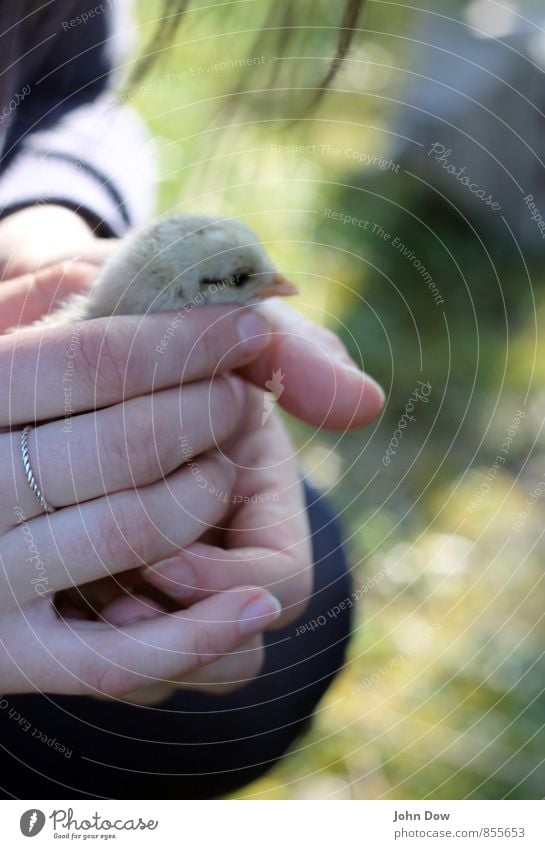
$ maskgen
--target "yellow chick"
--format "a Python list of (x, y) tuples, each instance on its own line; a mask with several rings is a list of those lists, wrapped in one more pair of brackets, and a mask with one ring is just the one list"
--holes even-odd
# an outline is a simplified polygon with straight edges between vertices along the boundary
[(295, 286), (276, 270), (256, 234), (239, 220), (192, 216), (171, 215), (157, 220), (124, 238), (117, 249), (103, 266), (88, 294), (71, 296), (60, 309), (38, 322), (39, 326), (64, 324), (103, 316), (137, 314), (178, 309), (189, 304), (220, 303), (251, 303), (267, 297), (297, 294)]

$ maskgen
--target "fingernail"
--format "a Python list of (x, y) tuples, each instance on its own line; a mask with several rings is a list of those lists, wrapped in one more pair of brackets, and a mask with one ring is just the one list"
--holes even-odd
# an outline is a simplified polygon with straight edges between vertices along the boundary
[(274, 622), (279, 618), (282, 611), (282, 607), (278, 599), (269, 593), (265, 593), (251, 600), (242, 610), (239, 617), (239, 626), (241, 635), (246, 636), (258, 633)]
[(263, 350), (270, 343), (270, 334), (271, 328), (269, 322), (260, 314), (252, 308), (248, 308), (243, 311), (238, 319), (237, 327), (240, 341), (245, 351), (252, 353)]
[(159, 577), (161, 581), (161, 591), (174, 599), (184, 601), (189, 598), (193, 598), (198, 587), (195, 570), (191, 564), (184, 561), (182, 554), (159, 562), (152, 566), (143, 567), (141, 572), (143, 579), (153, 579)]

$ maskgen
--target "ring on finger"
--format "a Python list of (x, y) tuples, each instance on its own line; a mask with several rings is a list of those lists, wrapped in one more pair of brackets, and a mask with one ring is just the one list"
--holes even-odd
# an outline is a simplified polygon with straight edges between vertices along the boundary
[(21, 451), (24, 470), (26, 478), (32, 492), (39, 503), (46, 513), (50, 513), (55, 512), (56, 508), (49, 503), (44, 496), (38, 484), (31, 468), (28, 444), (28, 438), (32, 428), (30, 425), (26, 425), (21, 432)]

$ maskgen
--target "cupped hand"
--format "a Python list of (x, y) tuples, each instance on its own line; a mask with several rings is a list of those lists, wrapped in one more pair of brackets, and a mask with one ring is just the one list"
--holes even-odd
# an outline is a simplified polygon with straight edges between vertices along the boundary
[(279, 610), (278, 602), (271, 595), (257, 587), (239, 587), (236, 593), (221, 593), (192, 606), (190, 610), (144, 617), (118, 627), (107, 621), (87, 621), (76, 617), (60, 616), (49, 599), (39, 598), (20, 609), (2, 613), (0, 617), (0, 686), (3, 693), (36, 691), (114, 697), (122, 697), (139, 688), (147, 688), (159, 681), (165, 684), (203, 671), (228, 652), (251, 652), (254, 646), (249, 640), (276, 620)]
[[(219, 448), (236, 472), (236, 481), (229, 493), (217, 493), (229, 506), (223, 520), (200, 540), (141, 570), (141, 576), (148, 585), (173, 601), (174, 605), (190, 609), (220, 594), (228, 593), (236, 596), (245, 582), (262, 587), (279, 600), (283, 611), (273, 627), (283, 627), (301, 616), (311, 595), (313, 566), (310, 533), (303, 490), (295, 451), (281, 420), (274, 412), (264, 420), (264, 394), (255, 388), (248, 392), (244, 414), (236, 434)], [(256, 639), (200, 671), (178, 677), (176, 687), (195, 687), (214, 694), (221, 694), (240, 687), (256, 675), (263, 661), (262, 640)], [(146, 595), (145, 587), (139, 584), (137, 593), (117, 597), (105, 605), (102, 615), (119, 625), (131, 620), (156, 616), (157, 604)], [(169, 691), (161, 688), (130, 695), (136, 701), (152, 701), (166, 696)], [(215, 489), (198, 460), (193, 467), (205, 486)]]
[(255, 389), (248, 393), (242, 425), (234, 436), (220, 447), (221, 453), (236, 471), (236, 479), (229, 496), (229, 509), (212, 534), (143, 570), (143, 575), (148, 582), (180, 604), (191, 605), (219, 592), (233, 591), (246, 581), (266, 588), (280, 600), (283, 611), (276, 625), (281, 628), (301, 616), (312, 592), (312, 556), (309, 526), (296, 452), (279, 415), (273, 412), (264, 420), (264, 394)]
[[(206, 601), (227, 597), (220, 605), (226, 605), (240, 592), (240, 585), (254, 580), (258, 587), (269, 586), (281, 599), (284, 610), (279, 624), (283, 624), (301, 613), (310, 589), (310, 553), (307, 528), (296, 464), (293, 460), (291, 446), (274, 414), (265, 428), (245, 428), (245, 440), (230, 442), (230, 463), (244, 463), (245, 452), (254, 452), (253, 458), (262, 457), (267, 465), (266, 458), (271, 447), (284, 455), (278, 462), (277, 477), (268, 480), (269, 494), (264, 499), (263, 482), (267, 477), (254, 463), (235, 485), (235, 497), (242, 500), (224, 507), (225, 513), (221, 521), (227, 528), (222, 534), (221, 545), (211, 545), (209, 533), (199, 542), (174, 551), (166, 557), (155, 559), (157, 552), (149, 551), (149, 562), (153, 564), (151, 571), (147, 573), (147, 581), (150, 586), (154, 583), (178, 604), (190, 605), (188, 612), (193, 612)], [(380, 410), (384, 397), (382, 391), (373, 380), (362, 373), (348, 357), (342, 344), (335, 335), (307, 320), (283, 303), (270, 302), (260, 308), (270, 324), (255, 328), (251, 334), (256, 339), (256, 350), (261, 343), (262, 352), (245, 366), (232, 357), (232, 351), (214, 347), (206, 337), (199, 341), (197, 348), (206, 347), (221, 371), (239, 367), (239, 373), (257, 386), (267, 386), (274, 372), (280, 371), (283, 376), (283, 391), (279, 403), (293, 415), (313, 425), (326, 428), (341, 429), (366, 425)], [(167, 673), (161, 663), (155, 666), (156, 675), (149, 675), (137, 663), (136, 653), (132, 659), (135, 664), (126, 669), (115, 660), (117, 648), (134, 644), (126, 639), (128, 630), (152, 622), (161, 623), (166, 638), (168, 628), (181, 614), (175, 611), (168, 613), (146, 591), (131, 595), (121, 594), (117, 585), (114, 593), (109, 592), (98, 622), (81, 622), (81, 611), (62, 611), (63, 623), (52, 606), (52, 595), (29, 603), (22, 610), (32, 607), (32, 616), (43, 616), (49, 626), (55, 625), (59, 639), (84, 664), (87, 674), (80, 677), (84, 690), (92, 676), (106, 674), (107, 687), (96, 686), (96, 676), (90, 686), (97, 692), (124, 693), (136, 686), (145, 687), (140, 700), (145, 702), (158, 689), (148, 685), (157, 678), (173, 680), (187, 686), (221, 692), (239, 685), (255, 675), (262, 661), (262, 642), (260, 634), (269, 621), (258, 622), (252, 639), (232, 645), (226, 637), (223, 648), (219, 637), (217, 661), (206, 656), (197, 663), (198, 669), (187, 664)], [(3, 327), (34, 320), (49, 310), (71, 291), (85, 291), (96, 274), (97, 267), (115, 247), (115, 240), (88, 239), (88, 234), (83, 234), (77, 254), (87, 262), (64, 262), (47, 266), (48, 255), (46, 242), (34, 257), (20, 257), (18, 269), (29, 272), (40, 267), (40, 271), (3, 283), (0, 289), (0, 301), (2, 305)], [(107, 433), (116, 416), (109, 411), (115, 406), (108, 391), (120, 376), (120, 365), (124, 365), (129, 349), (117, 348), (112, 359), (109, 339), (103, 349), (106, 377), (96, 361), (100, 351), (96, 348), (89, 353), (89, 345), (84, 344), (85, 358), (93, 364), (90, 383), (99, 376), (101, 387), (93, 401), (93, 421), (81, 422), (80, 435), (88, 435), (93, 431)], [(102, 495), (112, 484), (111, 469), (105, 474), (97, 454), (102, 452), (101, 439), (97, 444), (97, 453), (87, 452), (76, 466), (76, 477), (66, 474), (55, 484), (50, 472), (49, 480), (54, 488), (46, 492), (51, 501), (68, 498), (67, 491), (72, 491), (78, 499), (109, 499), (111, 511), (122, 509), (119, 504), (112, 504), (111, 496)], [(59, 464), (52, 459), (66, 458), (66, 438), (52, 428), (59, 422), (52, 422), (34, 431), (35, 449), (41, 454), (44, 471), (49, 468), (56, 470)], [(150, 450), (137, 450), (138, 437), (130, 435), (126, 447), (132, 459), (119, 449), (121, 433), (139, 414), (136, 406), (117, 431), (117, 445), (113, 452), (118, 462), (124, 453), (124, 475), (120, 484), (127, 486), (127, 472), (132, 481), (132, 468), (139, 465), (138, 457), (149, 470)], [(241, 388), (231, 385), (227, 392), (231, 399), (227, 405), (211, 406), (206, 415), (214, 428), (214, 442), (222, 439), (221, 424), (231, 417), (236, 421), (236, 396)], [(95, 649), (87, 650), (88, 640), (80, 640), (78, 629), (82, 629), (88, 637), (93, 628), (93, 636), (103, 643), (111, 639), (113, 643), (108, 657), (114, 658), (113, 664), (104, 664), (97, 653), (91, 661)], [(139, 369), (130, 369), (123, 376), (123, 397), (138, 401)], [(165, 409), (173, 409), (177, 402), (171, 397), (157, 406), (154, 401), (148, 409), (148, 437), (150, 418), (155, 422)], [(86, 408), (77, 390), (70, 399), (71, 413), (82, 413)], [(193, 313), (207, 313), (206, 324), (213, 327), (210, 337), (220, 338), (223, 333), (214, 328), (215, 315), (207, 309)], [(189, 455), (185, 440), (183, 461), (190, 460), (201, 450), (205, 450), (197, 438)], [(71, 680), (69, 671), (56, 686), (68, 686), (68, 692), (78, 692), (76, 679)], [(47, 426), (50, 454), (41, 450), (37, 441)], [(197, 379), (181, 358), (178, 369), (185, 372), (184, 380), (189, 383)], [(55, 586), (69, 586), (78, 581), (92, 580), (77, 572), (75, 581), (66, 573), (64, 582)], [(209, 632), (219, 633), (219, 624), (204, 623), (205, 641), (214, 638)], [(130, 558), (113, 567), (109, 565), (102, 573), (130, 568), (128, 564), (136, 562)], [(58, 253), (62, 245), (54, 244), (57, 255), (49, 254), (49, 259), (74, 256), (74, 250)], [(95, 407), (108, 407), (109, 419), (104, 418), (97, 423)], [(157, 387), (164, 389), (169, 379), (159, 367)], [(161, 475), (168, 474), (169, 464), (155, 456)], [(125, 339), (126, 344), (137, 329), (130, 318)], [(18, 454), (17, 438), (11, 435), (10, 451), (13, 457)], [(37, 509), (29, 490), (26, 495), (26, 509)], [(20, 423), (34, 419), (28, 403)], [(130, 528), (120, 535), (117, 527), (113, 532), (115, 540), (124, 535), (127, 543)], [(61, 415), (46, 405), (45, 418)], [(287, 535), (279, 549), (278, 529)], [(259, 410), (263, 395), (258, 393), (259, 402), (254, 401), (254, 411)], [(169, 444), (162, 456), (175, 457)], [(85, 575), (98, 574), (85, 563)], [(44, 669), (48, 669), (47, 659), (38, 651)], [(16, 631), (9, 625), (5, 643), (9, 646), (9, 634)], [(140, 444), (150, 444), (140, 431)], [(46, 396), (51, 389), (47, 380), (44, 386)], [(257, 423), (255, 417), (245, 418), (245, 422)], [(280, 500), (280, 490), (291, 494)], [(117, 361), (118, 367), (112, 373), (113, 359)], [(36, 610), (46, 605), (47, 614)], [(182, 334), (178, 331), (171, 337), (179, 339)], [(17, 617), (20, 611), (13, 611), (8, 615)], [(0, 623), (8, 624), (5, 613)], [(164, 694), (164, 679), (159, 688)], [(69, 464), (74, 462), (71, 450)], [(196, 349), (191, 349), (191, 355), (195, 357)], [(16, 373), (15, 378), (20, 380), (22, 375)], [(88, 413), (77, 417), (84, 420)], [(135, 352), (129, 343), (130, 354)], [(214, 388), (210, 397), (218, 392)], [(78, 656), (76, 645), (81, 649)]]
[[(146, 569), (144, 575), (150, 585), (170, 597), (178, 604), (191, 605), (218, 592), (233, 591), (246, 580), (270, 590), (282, 603), (282, 614), (276, 625), (282, 627), (302, 614), (312, 588), (312, 564), (308, 525), (297, 463), (291, 443), (281, 422), (274, 412), (263, 425), (264, 393), (255, 390), (248, 394), (247, 408), (235, 438), (221, 448), (238, 469), (231, 510), (215, 534), (221, 544), (210, 543), (210, 536)], [(279, 402), (287, 411), (311, 424), (328, 429), (343, 429), (365, 425), (377, 415), (384, 401), (382, 389), (358, 368), (335, 335), (307, 320), (283, 303), (271, 302), (260, 308), (272, 327), (271, 341), (257, 358), (238, 372), (258, 387), (270, 388), (273, 374), (281, 375), (282, 387)], [(180, 679), (181, 686), (192, 684), (213, 693), (222, 693), (242, 685), (252, 675), (250, 666), (262, 663), (261, 649), (261, 645), (213, 663), (204, 673)], [(149, 616), (150, 601), (143, 591), (137, 598), (113, 602), (114, 616)], [(146, 700), (146, 694), (138, 693), (138, 700)]]
[[(14, 429), (0, 434), (0, 640), (0, 690), (20, 692), (34, 688), (64, 692), (104, 692), (118, 695), (159, 677), (168, 679), (193, 672), (259, 634), (278, 614), (278, 603), (258, 586), (220, 594), (186, 611), (174, 611), (119, 628), (108, 620), (83, 621), (76, 616), (60, 616), (55, 604), (55, 592), (162, 559), (199, 538), (207, 527), (221, 521), (228, 507), (216, 493), (229, 493), (235, 478), (231, 463), (220, 457), (214, 446), (232, 435), (244, 410), (246, 387), (238, 377), (218, 376), (218, 361), (227, 372), (243, 365), (266, 343), (267, 324), (251, 311), (219, 308), (192, 311), (172, 335), (166, 334), (173, 316), (124, 317), (92, 321), (68, 328), (23, 331), (0, 338), (0, 395), (5, 401), (0, 416), (0, 427)], [(24, 476), (19, 443), (21, 426), (33, 423), (29, 445), (33, 471), (46, 498), (58, 510), (45, 517)], [(188, 463), (196, 456), (210, 488), (201, 487)], [(264, 604), (263, 612), (249, 611), (250, 625), (243, 613), (254, 600)], [(221, 334), (210, 330), (215, 321), (221, 321)]]

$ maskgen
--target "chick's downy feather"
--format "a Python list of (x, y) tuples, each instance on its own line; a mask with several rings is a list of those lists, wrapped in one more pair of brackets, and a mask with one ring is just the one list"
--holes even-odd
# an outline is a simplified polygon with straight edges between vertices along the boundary
[(103, 267), (87, 295), (74, 295), (56, 312), (42, 320), (39, 324), (59, 324), (117, 314), (139, 314), (177, 309), (191, 303), (249, 303), (268, 296), (297, 293), (295, 287), (277, 272), (257, 236), (239, 220), (191, 216), (174, 215), (157, 220), (125, 238)]

